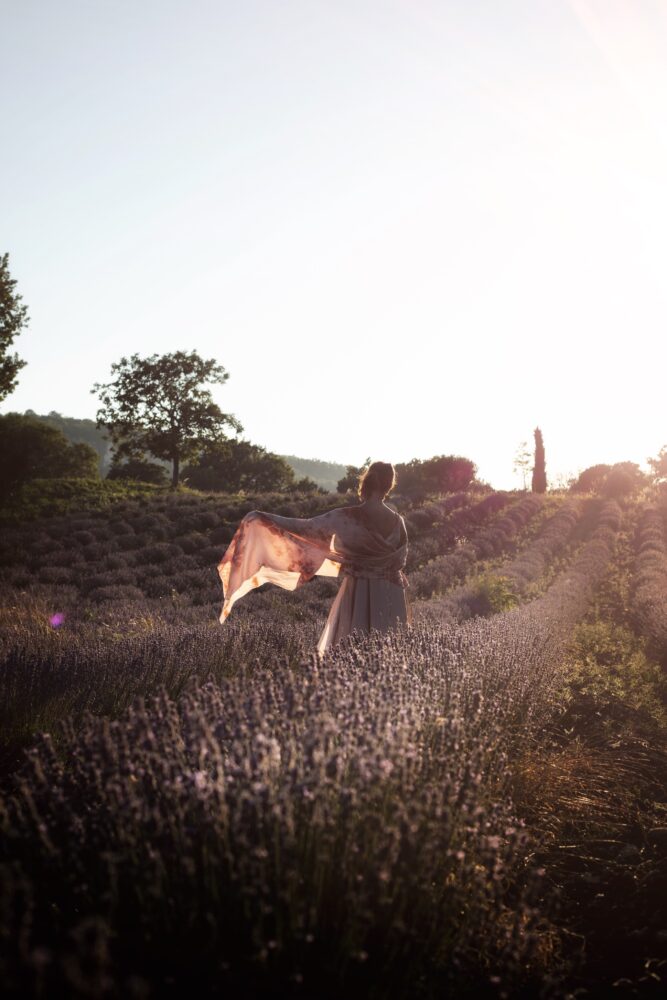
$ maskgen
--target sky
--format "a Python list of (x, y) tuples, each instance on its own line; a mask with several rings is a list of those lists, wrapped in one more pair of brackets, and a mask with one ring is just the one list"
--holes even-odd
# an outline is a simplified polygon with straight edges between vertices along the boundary
[(667, 442), (665, 376), (667, 313), (667, 0), (58, 0), (0, 0), (0, 85), (4, 143), (0, 163), (0, 243), (30, 314), (30, 324), (13, 345), (28, 364), (0, 409), (95, 418), (94, 382), (107, 382), (119, 357), (194, 349), (226, 366), (230, 380), (213, 390), (216, 401), (243, 423), (244, 437), (277, 452), (359, 465), (366, 457), (395, 462), (455, 453), (475, 460), (481, 477), (500, 489), (522, 485), (512, 468), (518, 446), (542, 428), (551, 482), (598, 462), (645, 461)]

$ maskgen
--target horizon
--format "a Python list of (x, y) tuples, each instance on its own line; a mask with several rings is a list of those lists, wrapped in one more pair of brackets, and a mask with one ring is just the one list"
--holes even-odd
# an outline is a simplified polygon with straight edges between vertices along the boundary
[(6, 253), (32, 321), (12, 347), (28, 364), (0, 412), (31, 410), (95, 420), (92, 383), (108, 381), (111, 365), (123, 355), (195, 350), (224, 364), (231, 378), (213, 397), (244, 424), (243, 436), (273, 452), (357, 466), (369, 455), (396, 463), (458, 453), (475, 461), (479, 477), (499, 489), (520, 488), (513, 466), (517, 447), (542, 428), (550, 484), (596, 464), (634, 461), (643, 469), (667, 441), (661, 358), (667, 307), (661, 264), (667, 245), (667, 10), (647, 2), (511, 0), (506, 4), (340, 2), (331, 6), (253, 1), (244, 6), (170, 0), (153, 9), (124, 2), (92, 12), (79, 0), (66, 0), (55, 9), (31, 0), (7, 12), (0, 50), (4, 89), (14, 95), (5, 126), (13, 141), (3, 163), (2, 212)]

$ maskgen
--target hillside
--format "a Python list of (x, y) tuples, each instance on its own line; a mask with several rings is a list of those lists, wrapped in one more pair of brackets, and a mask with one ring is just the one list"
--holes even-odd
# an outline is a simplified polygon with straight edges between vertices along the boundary
[[(131, 979), (156, 995), (187, 988), (198, 995), (377, 996), (657, 996), (664, 990), (667, 858), (667, 502), (658, 492), (619, 502), (586, 494), (458, 493), (420, 506), (402, 505), (410, 538), (408, 570), (413, 627), (342, 643), (320, 664), (311, 653), (337, 584), (320, 578), (292, 593), (264, 587), (240, 601), (224, 628), (217, 624), (221, 595), (215, 567), (242, 516), (255, 507), (290, 516), (311, 516), (342, 502), (338, 495), (229, 497), (167, 492), (120, 499), (103, 509), (8, 525), (0, 543), (0, 733), (1, 886), (11, 904), (0, 908), (0, 960), (8, 996), (82, 994), (82, 974), (119, 997)], [(42, 955), (37, 988), (32, 955)]]
[(281, 455), (294, 470), (297, 479), (308, 477), (313, 480), (321, 487), (331, 492), (336, 491), (338, 481), (346, 475), (346, 466), (336, 463), (321, 461), (317, 459), (306, 459), (291, 455)]

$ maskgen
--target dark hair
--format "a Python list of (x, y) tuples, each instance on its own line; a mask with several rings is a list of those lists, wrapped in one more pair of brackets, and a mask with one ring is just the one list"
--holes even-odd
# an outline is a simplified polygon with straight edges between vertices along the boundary
[(382, 494), (383, 499), (389, 494), (396, 484), (396, 475), (394, 467), (391, 464), (377, 461), (372, 463), (361, 474), (358, 487), (358, 495), (362, 500), (367, 498), (370, 493), (377, 492)]

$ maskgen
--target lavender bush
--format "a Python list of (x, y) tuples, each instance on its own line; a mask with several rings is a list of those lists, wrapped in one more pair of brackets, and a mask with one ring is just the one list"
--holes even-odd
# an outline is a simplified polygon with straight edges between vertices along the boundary
[(667, 542), (664, 511), (657, 507), (651, 506), (644, 509), (640, 517), (636, 538), (636, 568), (632, 604), (634, 620), (639, 631), (648, 638), (652, 652), (663, 665), (667, 665)]

